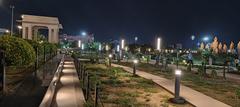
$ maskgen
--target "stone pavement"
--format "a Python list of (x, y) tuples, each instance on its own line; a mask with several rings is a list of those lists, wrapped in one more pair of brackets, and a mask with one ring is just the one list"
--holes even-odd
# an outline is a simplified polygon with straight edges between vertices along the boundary
[(61, 75), (59, 83), (60, 85), (60, 87), (56, 89), (56, 94), (54, 99), (55, 101), (55, 105), (54, 103), (53, 107), (83, 107), (85, 100), (83, 92), (80, 86), (80, 82), (78, 77), (74, 63), (72, 58), (67, 56), (64, 62), (64, 68)]
[[(200, 107), (230, 107), (230, 106), (212, 98), (199, 92), (192, 89), (183, 85), (181, 85), (181, 89), (180, 96), (184, 97), (187, 101), (195, 106)], [(136, 70), (136, 73), (137, 75), (147, 79), (151, 80), (157, 84), (164, 88), (172, 93), (174, 93), (174, 82), (173, 80), (169, 80), (155, 75), (153, 75), (149, 73), (143, 72), (145, 71)], [(120, 67), (129, 72), (132, 73), (133, 69), (129, 67), (119, 65), (115, 64), (112, 64), (112, 66), (116, 67)]]

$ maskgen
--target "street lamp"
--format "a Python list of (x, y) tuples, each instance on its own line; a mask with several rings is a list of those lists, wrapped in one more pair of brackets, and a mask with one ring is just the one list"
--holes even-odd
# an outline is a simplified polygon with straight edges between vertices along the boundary
[(185, 99), (181, 97), (180, 96), (180, 79), (182, 72), (182, 71), (178, 69), (176, 70), (175, 71), (175, 94), (174, 98), (169, 99), (174, 103), (181, 104), (185, 103)]
[(99, 49), (97, 50), (101, 51), (102, 50), (102, 46), (103, 45), (99, 44)]
[(121, 51), (120, 50), (120, 46), (118, 44), (117, 46), (117, 52)]
[(191, 37), (192, 42), (194, 39), (195, 41), (195, 36), (193, 34)]
[(137, 75), (136, 74), (136, 65), (138, 62), (137, 58), (136, 60), (135, 58), (133, 61), (133, 76)]
[(81, 47), (83, 51), (85, 47), (84, 46), (86, 45), (82, 44), (81, 43)]
[(121, 49), (124, 49), (125, 44), (125, 40), (123, 38), (121, 41)]
[(9, 30), (5, 30), (5, 33), (10, 33), (10, 31)]
[(81, 34), (82, 36), (86, 36), (88, 34), (86, 32), (82, 32)]
[(159, 36), (157, 39), (157, 49), (160, 53), (161, 49), (161, 38)]
[(14, 14), (14, 8), (16, 8), (12, 5), (10, 5), (11, 11), (11, 29), (10, 34), (12, 37), (13, 33), (13, 26)]
[(107, 52), (109, 50), (109, 46), (107, 44), (105, 48), (106, 50)]
[(209, 40), (209, 36), (208, 38), (207, 36), (203, 38), (204, 43), (205, 42), (208, 42)]
[(81, 48), (81, 40), (78, 40), (78, 47)]

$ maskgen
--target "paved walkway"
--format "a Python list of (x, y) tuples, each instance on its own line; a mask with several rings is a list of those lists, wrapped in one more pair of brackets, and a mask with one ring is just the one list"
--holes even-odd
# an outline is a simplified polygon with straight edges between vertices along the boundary
[[(212, 98), (203, 94), (188, 87), (181, 85), (181, 94), (180, 96), (184, 97), (187, 101), (194, 105), (198, 107), (230, 107), (230, 106)], [(153, 80), (152, 81), (166, 89), (172, 93), (174, 93), (174, 82), (173, 80), (169, 80), (158, 76), (147, 73), (143, 71), (138, 70), (137, 69), (136, 74), (147, 79)], [(111, 65), (115, 67), (120, 67), (129, 72), (132, 73), (132, 68), (124, 66), (113, 64)]]
[(80, 86), (80, 82), (78, 77), (74, 63), (72, 58), (68, 57), (67, 56), (64, 62), (64, 68), (61, 75), (60, 80), (59, 82), (60, 86), (57, 90), (55, 98), (55, 103), (53, 107), (83, 107), (85, 100), (82, 90)]
[[(43, 99), (43, 103), (39, 106), (42, 107), (47, 107), (44, 105), (50, 105), (48, 104), (49, 102), (51, 106), (49, 107), (83, 107), (85, 102), (85, 100), (83, 92), (80, 86), (80, 83), (75, 66), (73, 60), (70, 56), (66, 56), (64, 62), (63, 69), (60, 75), (59, 81), (55, 84), (57, 85), (51, 85), (49, 86), (50, 88), (47, 92), (45, 96), (46, 99)], [(52, 96), (51, 87), (57, 87), (54, 89), (55, 91), (54, 95), (51, 102), (51, 99), (50, 102), (48, 101), (49, 97), (48, 96)], [(47, 95), (47, 98), (46, 96)]]

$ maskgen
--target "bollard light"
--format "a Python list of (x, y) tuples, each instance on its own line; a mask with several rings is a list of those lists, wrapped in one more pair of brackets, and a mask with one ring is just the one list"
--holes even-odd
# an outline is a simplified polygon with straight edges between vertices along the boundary
[(180, 78), (182, 74), (182, 71), (178, 69), (176, 70), (175, 71), (175, 93), (174, 98), (169, 99), (174, 103), (178, 104), (182, 104), (185, 103), (185, 99), (181, 97), (180, 96)]
[(113, 56), (111, 55), (113, 54), (109, 54), (109, 65), (111, 68), (111, 61)]
[(112, 58), (112, 54), (109, 54), (109, 58)]
[(133, 76), (137, 75), (136, 74), (136, 65), (138, 62), (137, 58), (136, 60), (135, 58), (133, 61)]
[(133, 60), (134, 64), (137, 64), (138, 62), (139, 61), (135, 59)]

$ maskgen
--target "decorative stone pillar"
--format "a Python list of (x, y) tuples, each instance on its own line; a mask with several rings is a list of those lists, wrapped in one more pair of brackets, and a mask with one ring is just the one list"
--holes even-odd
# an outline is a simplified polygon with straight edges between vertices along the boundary
[(26, 27), (24, 25), (22, 28), (22, 38), (25, 39), (26, 39)]
[(36, 27), (34, 28), (33, 29), (33, 40), (37, 40), (38, 38), (38, 28)]
[(55, 29), (54, 32), (54, 38), (53, 43), (58, 43), (59, 42), (58, 38), (59, 40), (58, 36), (58, 32), (59, 34), (58, 29)]
[(52, 40), (52, 36), (53, 32), (52, 34), (52, 28), (48, 28), (48, 40), (51, 44)]
[(30, 25), (28, 28), (28, 39), (31, 40), (32, 40), (33, 36), (32, 31), (32, 27)]

